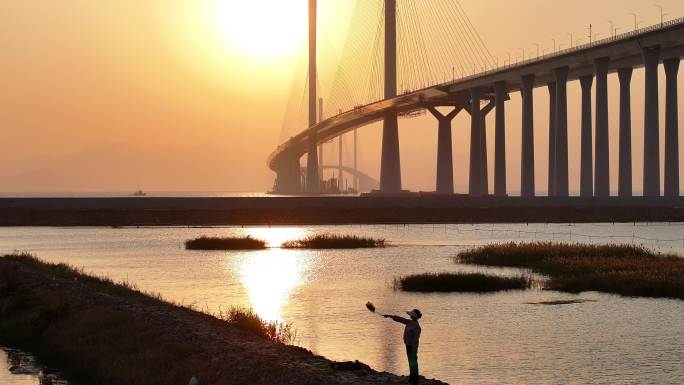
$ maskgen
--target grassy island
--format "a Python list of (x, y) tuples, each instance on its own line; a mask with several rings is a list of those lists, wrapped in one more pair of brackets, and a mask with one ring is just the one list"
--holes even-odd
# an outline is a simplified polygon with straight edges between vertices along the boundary
[(282, 244), (283, 248), (293, 249), (297, 248), (306, 249), (344, 249), (367, 248), (378, 248), (386, 246), (386, 241), (383, 239), (377, 239), (348, 235), (320, 234), (322, 235), (311, 235), (305, 238), (286, 242)]
[(185, 244), (186, 249), (191, 250), (258, 250), (266, 248), (266, 242), (262, 240), (253, 238), (249, 235), (244, 237), (202, 237), (186, 241)]
[[(364, 368), (352, 372), (340, 370), (337, 363), (315, 355), (302, 348), (286, 345), (293, 337), (292, 329), (286, 326), (264, 322), (250, 310), (233, 308), (225, 314), (211, 315), (164, 301), (159, 296), (142, 293), (130, 284), (117, 284), (107, 279), (87, 275), (64, 264), (48, 264), (26, 255), (0, 256), (0, 345), (32, 352), (43, 362), (59, 370), (73, 383), (120, 385), (168, 385), (187, 384), (192, 376), (198, 377), (200, 384), (230, 385), (245, 384), (280, 385), (341, 384), (359, 385), (368, 383), (387, 385), (408, 382), (405, 378)], [(427, 385), (442, 385), (440, 381), (426, 380)]]
[(428, 273), (423, 274), (407, 276), (395, 279), (394, 284), (394, 288), (399, 290), (411, 292), (467, 292), (482, 293), (511, 290), (528, 289), (531, 283), (529, 278), (523, 276), (513, 277), (506, 277), (494, 276), (478, 273)]
[(457, 262), (486, 266), (524, 268), (549, 276), (544, 285), (547, 289), (576, 293), (586, 291), (596, 291), (630, 296), (675, 298), (684, 299), (684, 259), (675, 255), (667, 255), (655, 253), (642, 246), (628, 245), (592, 245), (557, 243), (538, 242), (536, 243), (508, 243), (483, 246), (459, 253), (456, 258)]

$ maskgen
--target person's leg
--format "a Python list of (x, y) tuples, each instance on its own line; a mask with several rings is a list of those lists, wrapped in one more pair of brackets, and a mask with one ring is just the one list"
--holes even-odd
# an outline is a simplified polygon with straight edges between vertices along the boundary
[(414, 384), (417, 385), (419, 384), (419, 371), (418, 362), (417, 347), (413, 352), (412, 358), (413, 364), (411, 372), (412, 372), (414, 379)]
[(417, 349), (409, 345), (406, 345), (406, 349), (409, 366), (410, 372), (409, 382), (413, 385), (418, 385), (419, 383), (418, 365), (417, 354)]

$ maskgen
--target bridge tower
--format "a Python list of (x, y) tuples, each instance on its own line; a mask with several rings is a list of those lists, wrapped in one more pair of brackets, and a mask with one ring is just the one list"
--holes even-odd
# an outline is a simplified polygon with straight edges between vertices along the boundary
[[(309, 126), (311, 128), (316, 125), (317, 121), (317, 0), (309, 0), (309, 77), (308, 81), (309, 85), (309, 104), (308, 108)], [(316, 130), (310, 129), (309, 132), (308, 143), (306, 185), (306, 192), (315, 194), (319, 192), (320, 180), (318, 158), (317, 134)]]
[[(396, 111), (389, 111), (384, 115), (382, 145), (381, 164), (380, 191), (385, 192), (398, 192), (402, 190), (398, 129), (398, 119)], [(396, 0), (385, 0), (385, 45), (384, 64), (385, 68), (384, 77), (384, 95), (385, 99), (392, 98), (397, 95), (397, 23)]]

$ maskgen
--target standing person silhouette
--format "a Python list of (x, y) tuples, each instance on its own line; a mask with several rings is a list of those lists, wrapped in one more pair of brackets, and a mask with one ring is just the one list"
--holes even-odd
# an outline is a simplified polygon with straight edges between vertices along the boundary
[(421, 312), (417, 309), (414, 309), (406, 313), (410, 316), (410, 319), (392, 315), (383, 315), (383, 317), (388, 318), (405, 325), (403, 339), (406, 346), (406, 351), (409, 365), (410, 373), (409, 383), (413, 385), (419, 385), (418, 357), (417, 357), (421, 328), (418, 321), (422, 316)]

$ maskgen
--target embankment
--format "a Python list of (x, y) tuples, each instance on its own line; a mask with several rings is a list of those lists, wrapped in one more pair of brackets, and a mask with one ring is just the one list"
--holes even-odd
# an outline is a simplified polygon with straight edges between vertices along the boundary
[[(303, 349), (272, 342), (232, 326), (223, 320), (206, 314), (165, 302), (159, 298), (142, 293), (129, 286), (85, 275), (66, 266), (47, 264), (26, 256), (7, 256), (0, 258), (0, 344), (33, 352), (48, 364), (62, 370), (69, 377), (79, 383), (117, 385), (146, 385), (187, 384), (192, 375), (198, 377), (201, 384), (231, 385), (235, 384), (276, 385), (331, 384), (390, 384), (407, 383), (407, 378), (366, 369), (342, 371), (333, 369), (331, 361)], [(425, 384), (442, 384), (437, 381), (426, 381)]]
[(406, 197), (397, 196), (331, 197), (320, 196), (300, 197), (179, 198), (0, 198), (0, 226), (200, 226), (223, 225), (281, 225), (423, 223), (566, 223), (599, 222), (684, 222), (684, 198), (619, 198), (615, 197), (597, 198), (554, 198), (542, 197), (530, 198), (508, 197), (504, 198), (418, 195)]

